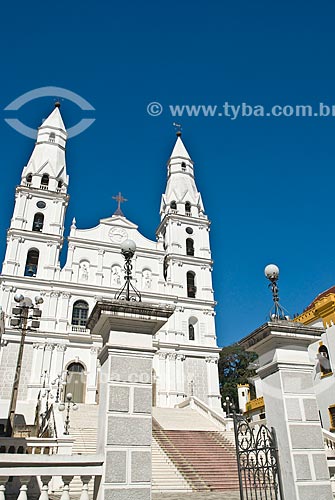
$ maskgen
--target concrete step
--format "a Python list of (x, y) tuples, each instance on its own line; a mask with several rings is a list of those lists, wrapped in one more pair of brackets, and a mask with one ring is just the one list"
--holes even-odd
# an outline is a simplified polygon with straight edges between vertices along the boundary
[(153, 416), (159, 426), (166, 430), (193, 430), (214, 431), (223, 430), (222, 426), (210, 420), (205, 416), (201, 414), (196, 410), (189, 407), (185, 408), (161, 408), (153, 407)]
[(192, 491), (192, 489), (188, 483), (169, 458), (153, 437), (152, 444), (152, 451), (153, 455), (152, 466), (152, 490), (156, 492), (162, 491), (183, 492)]
[(154, 437), (179, 471), (192, 487), (193, 491), (220, 491), (239, 490), (236, 458), (234, 447), (230, 440), (226, 439), (219, 431), (195, 431), (156, 429), (153, 432)]

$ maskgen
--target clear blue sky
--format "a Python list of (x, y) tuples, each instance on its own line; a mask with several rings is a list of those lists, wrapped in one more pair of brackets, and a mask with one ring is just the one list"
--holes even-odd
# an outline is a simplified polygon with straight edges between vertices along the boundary
[[(121, 190), (129, 201), (124, 207), (125, 215), (137, 224), (144, 235), (152, 239), (159, 221), (159, 205), (166, 178), (165, 164), (175, 140), (172, 117), (166, 109), (169, 104), (238, 104), (244, 101), (255, 105), (335, 103), (334, 28), (335, 4), (331, 1), (307, 2), (299, 0), (278, 2), (209, 0), (205, 2), (190, 0), (171, 1), (81, 2), (7, 2), (2, 6), (0, 124), (2, 179), (0, 186), (1, 213), (0, 224), (1, 255), (4, 256), (6, 231), (12, 213), (14, 190), (34, 143), (13, 130), (2, 120), (9, 114), (3, 110), (13, 99), (30, 90), (50, 85), (65, 88), (80, 94), (96, 108), (96, 122), (85, 132), (69, 141), (67, 159), (71, 198), (67, 216), (67, 231), (74, 215), (80, 228), (95, 226), (100, 218), (111, 215), (116, 207), (111, 197)], [(303, 310), (316, 294), (334, 284), (335, 236), (333, 215), (335, 148), (335, 118), (259, 118), (187, 117), (176, 119), (183, 124), (183, 139), (196, 165), (196, 181), (212, 224), (211, 239), (215, 264), (213, 276), (217, 302), (217, 329), (220, 346), (237, 340), (264, 322), (271, 305), (271, 298), (263, 272), (264, 265), (273, 261), (281, 267), (280, 294), (283, 304), (292, 314)], [(50, 97), (38, 99), (26, 105), (15, 115), (29, 126), (37, 127), (52, 109), (54, 99)], [(68, 127), (89, 114), (65, 99), (62, 103), (62, 114)], [(145, 108), (150, 101), (161, 101), (165, 111), (158, 117), (149, 117)]]

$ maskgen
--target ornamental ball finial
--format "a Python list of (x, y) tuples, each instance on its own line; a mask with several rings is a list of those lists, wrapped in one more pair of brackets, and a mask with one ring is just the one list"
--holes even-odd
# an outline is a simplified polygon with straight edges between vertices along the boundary
[(264, 273), (267, 279), (272, 280), (277, 280), (279, 276), (279, 267), (274, 264), (270, 264), (266, 266), (264, 270)]

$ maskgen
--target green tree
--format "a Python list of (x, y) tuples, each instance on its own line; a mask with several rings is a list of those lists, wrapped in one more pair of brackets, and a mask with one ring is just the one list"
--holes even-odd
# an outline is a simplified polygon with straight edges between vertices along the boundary
[(249, 369), (249, 365), (257, 359), (257, 355), (254, 353), (245, 351), (242, 347), (237, 344), (235, 344), (224, 347), (220, 353), (220, 357), (218, 365), (219, 371), (219, 375), (220, 389), (222, 397), (222, 403), (228, 395), (231, 401), (233, 400), (237, 411), (238, 409), (238, 397), (237, 388), (238, 384), (244, 384), (248, 383), (248, 378), (255, 375), (255, 369)]

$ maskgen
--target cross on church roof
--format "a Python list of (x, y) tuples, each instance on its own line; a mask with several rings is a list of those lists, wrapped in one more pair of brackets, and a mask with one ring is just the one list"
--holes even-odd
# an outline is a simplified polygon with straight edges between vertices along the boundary
[(115, 210), (114, 215), (119, 215), (124, 216), (124, 215), (121, 209), (121, 203), (122, 203), (129, 201), (123, 197), (121, 193), (120, 191), (117, 196), (112, 196), (112, 199), (116, 200), (118, 202), (118, 206), (116, 212)]

